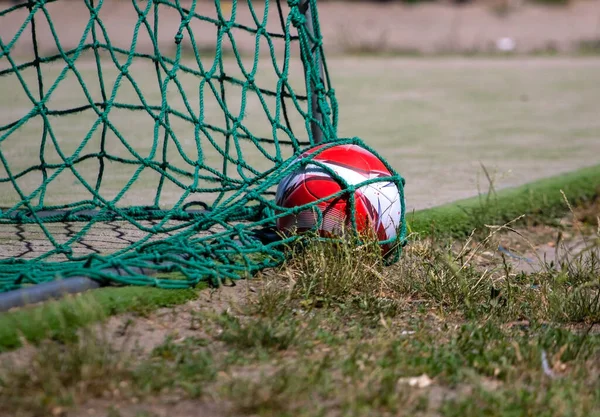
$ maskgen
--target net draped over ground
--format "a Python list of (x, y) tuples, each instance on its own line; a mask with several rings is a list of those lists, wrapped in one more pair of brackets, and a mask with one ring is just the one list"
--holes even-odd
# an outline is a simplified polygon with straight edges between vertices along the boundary
[[(52, 24), (53, 0), (33, 0), (1, 9), (0, 18), (23, 20), (13, 37), (0, 39), (0, 87), (4, 93), (27, 98), (28, 108), (17, 108), (0, 118), (0, 292), (59, 278), (82, 275), (104, 281), (182, 289), (206, 280), (217, 285), (224, 278), (236, 279), (266, 267), (279, 265), (285, 257), (285, 246), (296, 237), (282, 239), (272, 236), (276, 217), (306, 208), (284, 209), (275, 205), (274, 190), (281, 179), (306, 161), (293, 158), (320, 140), (329, 144), (355, 143), (366, 146), (359, 138), (341, 139), (336, 134), (338, 110), (326, 65), (315, 0), (302, 4), (298, 1), (231, 4), (161, 0), (124, 2), (121, 6), (137, 16), (127, 46), (113, 42), (103, 23), (103, 1), (85, 0), (86, 14), (77, 16), (79, 44), (74, 48), (64, 48)], [(169, 45), (158, 42), (161, 14), (177, 13), (181, 19)], [(255, 47), (252, 54), (241, 53), (235, 40), (252, 37)], [(153, 50), (138, 50), (136, 42), (141, 36), (152, 39)], [(39, 37), (52, 36), (55, 49), (40, 49)], [(30, 43), (30, 54), (17, 53), (16, 44)], [(390, 168), (403, 199), (403, 179)], [(398, 242), (405, 239), (404, 206)], [(346, 185), (345, 193), (351, 196), (355, 187)]]

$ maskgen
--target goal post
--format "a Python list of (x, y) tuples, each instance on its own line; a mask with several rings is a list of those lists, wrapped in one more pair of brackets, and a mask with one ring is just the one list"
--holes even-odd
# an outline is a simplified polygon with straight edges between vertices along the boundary
[[(313, 79), (307, 82), (307, 90), (311, 95), (311, 104), (312, 116), (314, 119), (311, 123), (311, 130), (313, 142), (317, 143), (321, 143), (323, 139), (323, 132), (320, 127), (323, 122), (323, 117), (319, 103), (319, 99), (316, 93), (318, 86), (325, 86), (325, 79), (322, 60), (323, 52), (322, 44), (320, 44), (315, 28), (319, 23), (315, 18), (317, 14), (312, 12), (310, 0), (303, 0), (300, 5), (300, 9), (306, 20), (306, 31), (309, 37), (310, 54), (303, 55), (303, 62), (306, 69), (311, 70), (310, 62), (314, 63), (317, 71), (317, 80), (314, 79), (315, 75), (313, 73)], [(316, 9), (316, 3), (313, 3), (313, 7)]]
[(339, 139), (337, 134), (338, 108), (325, 57), (316, 0), (263, 1), (133, 0), (85, 0), (78, 2), (27, 0), (14, 4), (0, 3), (0, 153), (0, 293), (63, 278), (86, 276), (97, 282), (183, 288), (205, 281), (216, 284), (226, 278), (235, 279), (278, 264), (286, 257), (282, 247), (291, 239), (276, 239), (273, 229), (275, 217), (285, 215), (273, 202), (275, 187), (292, 167), (294, 156), (317, 143), (363, 143), (358, 139)]

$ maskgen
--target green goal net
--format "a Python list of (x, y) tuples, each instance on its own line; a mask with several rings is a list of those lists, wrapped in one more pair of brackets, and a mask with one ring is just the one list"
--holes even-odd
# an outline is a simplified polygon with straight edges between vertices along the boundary
[[(93, 0), (71, 1), (33, 0), (0, 4), (0, 292), (61, 278), (84, 276), (103, 282), (183, 288), (205, 281), (217, 284), (224, 278), (235, 279), (281, 262), (285, 257), (285, 245), (295, 238), (280, 239), (274, 231), (275, 217), (287, 214), (273, 199), (279, 181), (299, 164), (295, 157), (318, 142), (335, 144), (363, 142), (336, 137), (338, 108), (327, 70), (315, 0), (244, 2), (157, 0)], [(395, 174), (400, 190), (403, 181)]]

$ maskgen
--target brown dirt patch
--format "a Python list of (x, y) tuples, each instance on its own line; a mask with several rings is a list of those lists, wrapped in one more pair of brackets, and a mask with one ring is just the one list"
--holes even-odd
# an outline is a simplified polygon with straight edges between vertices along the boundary
[(202, 316), (209, 313), (219, 314), (226, 311), (237, 311), (261, 283), (257, 280), (240, 280), (219, 288), (201, 291), (197, 299), (176, 307), (160, 309), (144, 317), (128, 314), (112, 317), (105, 323), (99, 326), (98, 331), (102, 333), (112, 345), (125, 352), (146, 355), (154, 348), (164, 342), (168, 336), (176, 340), (188, 337), (208, 337), (203, 327), (205, 321)]

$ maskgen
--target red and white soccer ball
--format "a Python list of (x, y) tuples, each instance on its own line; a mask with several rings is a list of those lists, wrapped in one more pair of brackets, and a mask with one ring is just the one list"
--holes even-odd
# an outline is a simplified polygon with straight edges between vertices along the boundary
[[(359, 187), (355, 191), (355, 216), (357, 231), (362, 234), (374, 234), (379, 241), (395, 239), (399, 232), (403, 202), (398, 187), (392, 179), (392, 174), (378, 157), (369, 151), (357, 145), (351, 144), (330, 147), (313, 156), (312, 160), (317, 161), (331, 170), (350, 185), (358, 185), (370, 179), (377, 178), (382, 180)], [(280, 207), (291, 208), (305, 205), (340, 192), (343, 188), (343, 184), (335, 179), (325, 168), (313, 163), (309, 163), (290, 174), (281, 181), (277, 189), (276, 202)], [(321, 213), (321, 223), (316, 228), (323, 236), (338, 236), (352, 226), (350, 202), (347, 193), (321, 202), (315, 206)], [(298, 213), (280, 217), (277, 221), (277, 228), (285, 233), (314, 230), (320, 217), (313, 209), (309, 208)], [(320, 145), (302, 154), (299, 158), (305, 158), (327, 145)], [(389, 244), (382, 247), (383, 253), (388, 253), (393, 246)], [(390, 177), (390, 181), (385, 181), (385, 177)]]

